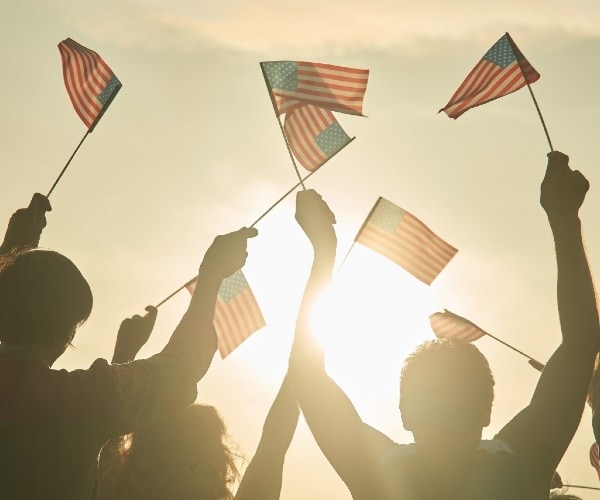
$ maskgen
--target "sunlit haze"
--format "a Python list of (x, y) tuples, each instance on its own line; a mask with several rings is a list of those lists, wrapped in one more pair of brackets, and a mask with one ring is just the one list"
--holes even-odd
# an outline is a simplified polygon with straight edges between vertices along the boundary
[[(101, 54), (124, 86), (51, 195), (52, 207), (40, 245), (63, 252), (79, 266), (94, 292), (94, 311), (55, 368), (87, 368), (98, 356), (110, 359), (120, 321), (161, 300), (196, 274), (202, 255), (215, 236), (250, 224), (297, 182), (259, 67), (259, 61), (283, 59), (323, 62), (371, 70), (362, 117), (337, 114), (338, 121), (355, 140), (308, 180), (306, 185), (319, 191), (337, 216), (338, 268), (372, 205), (380, 195), (415, 215), (459, 251), (429, 288), (372, 250), (355, 244), (313, 318), (330, 372), (352, 399), (363, 419), (402, 443), (413, 438), (403, 429), (398, 408), (399, 373), (405, 356), (421, 341), (433, 338), (427, 315), (447, 307), (544, 363), (560, 342), (554, 249), (545, 214), (539, 205), (539, 185), (545, 170), (548, 144), (527, 88), (472, 110), (454, 121), (438, 113), (473, 66), (502, 34), (509, 32), (541, 77), (533, 86), (555, 148), (570, 155), (571, 165), (584, 173), (592, 185), (581, 214), (587, 251), (594, 276), (600, 271), (600, 168), (597, 151), (600, 102), (600, 3), (591, 0), (521, 1), (482, 4), (473, 0), (409, 2), (392, 0), (311, 2), (272, 1), (110, 0), (93, 3), (70, 0), (40, 0), (33, 2), (4, 1), (0, 7), (0, 48), (4, 78), (0, 81), (3, 191), (0, 215), (5, 224), (16, 209), (27, 206), (33, 192), (46, 193), (85, 131), (66, 94), (57, 44), (68, 36)], [(206, 377), (198, 384), (198, 400), (219, 407), (232, 437), (249, 460), (255, 451), (265, 417), (286, 370), (297, 311), (312, 259), (311, 247), (294, 219), (295, 196), (291, 195), (256, 225), (260, 235), (250, 241), (245, 274), (268, 324), (223, 361), (217, 354)], [(285, 461), (282, 500), (348, 500), (351, 495), (320, 452), (302, 419)], [(489, 360), (496, 379), (496, 395), (488, 439), (529, 402), (539, 375), (524, 358), (486, 337), (476, 343)], [(558, 470), (566, 483), (600, 486), (586, 454), (593, 440), (589, 409)], [(163, 347), (190, 299), (184, 290), (160, 307), (155, 332), (139, 356), (149, 356)], [(571, 490), (587, 499), (600, 499), (598, 492)]]

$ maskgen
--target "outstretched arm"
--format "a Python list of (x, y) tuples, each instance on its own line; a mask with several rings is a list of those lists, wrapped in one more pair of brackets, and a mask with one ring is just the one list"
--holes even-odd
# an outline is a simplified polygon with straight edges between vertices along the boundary
[(314, 250), (314, 260), (304, 295), (301, 304), (296, 327), (296, 333), (290, 360), (289, 372), (297, 399), (308, 424), (320, 448), (334, 468), (355, 496), (373, 491), (369, 482), (374, 457), (394, 445), (390, 439), (363, 423), (352, 403), (341, 389), (326, 373), (323, 352), (312, 336), (310, 324), (310, 315), (313, 306), (321, 291), (330, 283), (336, 251), (335, 218), (327, 205), (314, 190), (298, 192), (296, 219), (310, 240)]
[(296, 428), (299, 416), (299, 408), (288, 376), (286, 375), (278, 393), (266, 417), (261, 438), (255, 454), (247, 468), (235, 497), (236, 500), (276, 500), (280, 498), (284, 460)]
[(500, 436), (512, 445), (525, 459), (528, 466), (535, 472), (551, 475), (559, 463), (579, 424), (585, 402), (596, 355), (600, 344), (600, 328), (595, 293), (582, 239), (581, 224), (578, 213), (590, 184), (579, 171), (573, 171), (568, 165), (568, 157), (560, 152), (553, 152), (548, 154), (548, 167), (542, 184), (540, 201), (547, 214), (555, 244), (557, 264), (557, 297), (562, 337), (562, 342), (550, 359), (541, 375), (530, 404), (500, 431)]

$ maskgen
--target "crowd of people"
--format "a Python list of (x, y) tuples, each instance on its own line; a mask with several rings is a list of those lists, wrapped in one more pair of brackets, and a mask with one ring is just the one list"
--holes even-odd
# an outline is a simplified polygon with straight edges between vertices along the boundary
[(52, 369), (92, 310), (93, 297), (89, 284), (72, 261), (58, 252), (37, 248), (51, 206), (47, 198), (36, 193), (29, 206), (12, 214), (0, 252), (0, 499), (147, 500), (275, 500), (280, 497), (285, 456), (302, 412), (318, 445), (355, 500), (418, 500), (441, 499), (474, 500), (578, 498), (564, 493), (557, 468), (578, 427), (587, 399), (593, 407), (593, 432), (600, 442), (600, 384), (592, 381), (600, 344), (600, 325), (594, 288), (583, 244), (579, 211), (590, 185), (582, 174), (571, 169), (566, 154), (551, 152), (539, 196), (554, 239), (557, 267), (557, 298), (562, 341), (544, 368), (530, 402), (490, 440), (482, 440), (482, 430), (490, 424), (495, 382), (486, 358), (473, 344), (445, 339), (424, 342), (406, 360), (401, 374), (399, 408), (404, 428), (412, 433), (415, 442), (401, 445), (361, 420), (350, 399), (326, 372), (323, 353), (311, 332), (310, 312), (331, 279), (336, 255), (335, 215), (315, 190), (299, 191), (296, 200), (296, 219), (314, 250), (313, 262), (299, 310), (287, 374), (265, 420), (258, 448), (242, 476), (238, 470), (236, 453), (228, 446), (224, 421), (216, 408), (196, 403), (196, 384), (208, 371), (219, 342), (212, 323), (220, 282), (245, 265), (248, 240), (258, 233), (249, 227), (216, 237), (199, 266), (197, 285), (187, 310), (162, 351), (146, 359), (135, 358), (150, 336), (158, 311), (149, 305), (146, 314), (122, 321), (111, 362), (99, 358), (87, 369), (69, 371)]

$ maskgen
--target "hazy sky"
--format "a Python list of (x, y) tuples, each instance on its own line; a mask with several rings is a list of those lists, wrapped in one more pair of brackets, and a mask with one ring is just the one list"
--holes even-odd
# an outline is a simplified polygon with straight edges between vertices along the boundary
[[(67, 36), (100, 53), (123, 83), (123, 88), (51, 196), (53, 208), (41, 243), (71, 257), (91, 283), (95, 298), (94, 312), (56, 368), (86, 367), (97, 357), (110, 357), (119, 321), (159, 301), (195, 274), (202, 255), (214, 236), (252, 223), (268, 206), (297, 182), (257, 63), (277, 59), (316, 61), (371, 69), (364, 109), (367, 118), (337, 115), (347, 133), (358, 138), (308, 181), (330, 204), (337, 216), (340, 262), (376, 198), (382, 195), (418, 217), (460, 251), (430, 288), (376, 254), (356, 246), (336, 279), (323, 332), (332, 375), (347, 390), (364, 419), (401, 442), (409, 441), (398, 412), (398, 376), (403, 359), (418, 342), (433, 337), (426, 316), (444, 307), (463, 315), (542, 362), (548, 358), (560, 340), (555, 293), (556, 273), (551, 235), (537, 198), (549, 148), (527, 89), (470, 111), (455, 121), (437, 113), (473, 66), (501, 35), (508, 31), (542, 78), (533, 86), (555, 147), (571, 156), (571, 165), (582, 170), (592, 185), (582, 213), (586, 245), (593, 271), (600, 271), (600, 230), (594, 222), (600, 209), (600, 173), (595, 151), (600, 103), (600, 6), (595, 0), (506, 1), (502, 3), (380, 0), (276, 1), (107, 0), (95, 3), (70, 0), (5, 2), (0, 3), (0, 48), (4, 77), (0, 82), (0, 134), (4, 139), (0, 154), (6, 187), (0, 203), (0, 216), (5, 221), (37, 191), (46, 193), (85, 131), (65, 92), (57, 44)], [(217, 405), (242, 453), (252, 458), (264, 418), (285, 371), (296, 312), (310, 264), (310, 248), (293, 220), (293, 195), (257, 225), (260, 235), (251, 242), (245, 271), (268, 325), (224, 361), (217, 356), (207, 376), (199, 383), (199, 401)], [(282, 500), (350, 499), (349, 493), (322, 456), (302, 421), (286, 459)], [(487, 338), (476, 343), (489, 358), (497, 383), (493, 419), (484, 437), (492, 437), (531, 397), (538, 375), (523, 358)], [(599, 483), (586, 455), (592, 441), (591, 414), (588, 410), (559, 470), (565, 482), (595, 486)], [(153, 338), (140, 354), (149, 356), (163, 346), (190, 298), (184, 291), (161, 307)], [(598, 494), (573, 489), (587, 499), (600, 499)]]

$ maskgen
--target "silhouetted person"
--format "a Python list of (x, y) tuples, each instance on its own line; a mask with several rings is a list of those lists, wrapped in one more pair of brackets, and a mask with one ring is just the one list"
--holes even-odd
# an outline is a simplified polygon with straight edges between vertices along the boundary
[(35, 193), (32, 198), (29, 207), (18, 209), (10, 218), (2, 245), (0, 247), (0, 254), (5, 254), (18, 248), (35, 248), (38, 246), (42, 231), (46, 224), (46, 220), (45, 213), (52, 210), (48, 198), (39, 193)]
[[(131, 434), (120, 439), (110, 440), (100, 453), (99, 500), (160, 500), (164, 499), (233, 500), (232, 488), (238, 477), (234, 454), (227, 443), (225, 424), (214, 407), (196, 404), (181, 411), (146, 425)], [(267, 415), (257, 450), (246, 471), (235, 496), (235, 500), (278, 500), (280, 496), (284, 458), (294, 433), (299, 415), (299, 409), (290, 384), (286, 377)], [(113, 362), (133, 359), (139, 350), (148, 339), (155, 319), (155, 309), (150, 309), (146, 317), (135, 316), (124, 321), (119, 331)]]
[(44, 250), (29, 250), (3, 257), (0, 270), (0, 499), (76, 499), (89, 500), (97, 472), (97, 456), (106, 439), (129, 433), (148, 422), (184, 408), (195, 400), (197, 382), (208, 369), (216, 349), (216, 336), (212, 323), (217, 294), (222, 280), (240, 268), (245, 263), (247, 238), (254, 236), (257, 230), (242, 229), (236, 232), (217, 237), (206, 253), (199, 270), (198, 284), (188, 309), (163, 350), (150, 358), (123, 364), (109, 365), (106, 360), (98, 359), (86, 370), (52, 370), (51, 366), (71, 342), (78, 326), (86, 320), (92, 310), (92, 295), (88, 284), (75, 265), (60, 253)]
[(311, 336), (309, 314), (311, 306), (321, 288), (330, 281), (336, 248), (333, 214), (317, 193), (309, 191), (298, 193), (296, 218), (314, 247), (314, 260), (299, 316), (289, 370), (297, 399), (318, 445), (357, 500), (401, 499), (405, 500), (452, 499), (468, 500), (521, 499), (547, 499), (552, 477), (579, 424), (600, 339), (600, 330), (593, 286), (582, 241), (578, 212), (589, 186), (580, 172), (570, 170), (567, 156), (555, 151), (548, 155), (548, 167), (541, 188), (541, 203), (547, 214), (554, 237), (558, 270), (558, 305), (563, 341), (546, 365), (529, 404), (489, 441), (481, 441), (482, 430), (490, 421), (494, 382), (486, 359), (474, 345), (446, 340), (427, 341), (408, 358), (402, 371), (400, 386), (400, 410), (404, 427), (413, 433), (414, 443), (402, 446), (362, 422), (350, 400), (326, 373), (322, 354)]

